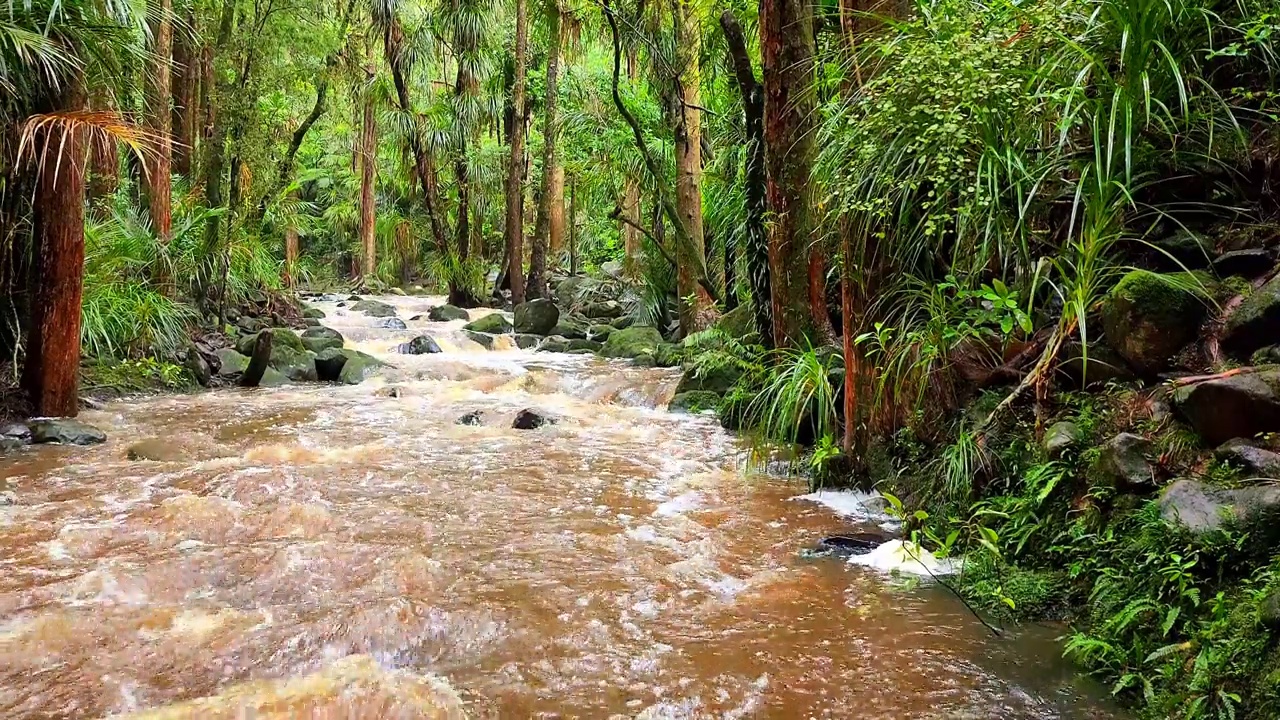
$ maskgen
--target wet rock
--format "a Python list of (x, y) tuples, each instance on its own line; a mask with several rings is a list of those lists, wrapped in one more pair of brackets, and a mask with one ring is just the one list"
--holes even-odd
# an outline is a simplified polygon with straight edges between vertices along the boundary
[(616, 330), (613, 326), (604, 324), (591, 325), (587, 330), (586, 338), (592, 340), (600, 342), (607, 341), (608, 337)]
[(27, 444), (18, 438), (10, 437), (0, 437), (0, 456), (8, 455), (24, 447)]
[(30, 429), (26, 424), (20, 423), (9, 423), (0, 428), (0, 437), (15, 439), (22, 441), (26, 441), (30, 439), (32, 434)]
[(402, 344), (398, 347), (398, 351), (402, 354), (420, 355), (423, 354), (435, 354), (443, 352), (437, 342), (431, 336), (423, 335), (415, 338), (407, 343)]
[(867, 554), (894, 538), (886, 533), (876, 533), (864, 532), (844, 535), (835, 535), (822, 538), (817, 544), (814, 549), (816, 553), (841, 557)]
[(543, 426), (557, 423), (558, 419), (554, 416), (546, 412), (531, 408), (527, 408), (518, 412), (512, 424), (512, 428), (524, 430), (535, 429)]
[(348, 303), (345, 301), (340, 301), (336, 303), (336, 307), (343, 308), (348, 307)]
[(568, 339), (587, 339), (589, 326), (586, 320), (578, 316), (568, 315), (562, 317), (549, 334), (552, 336), (559, 336)]
[(391, 305), (380, 301), (372, 300), (361, 300), (351, 305), (350, 310), (357, 312), (362, 312), (368, 316), (378, 318), (384, 318), (393, 317), (397, 314), (395, 308)]
[(514, 310), (514, 330), (519, 333), (524, 333), (538, 335), (548, 335), (556, 327), (560, 317), (560, 311), (551, 299), (539, 298), (517, 305)]
[(500, 334), (505, 334), (510, 333), (514, 330), (511, 324), (501, 313), (493, 313), (482, 317), (464, 326), (464, 330), (477, 333)]
[(619, 317), (625, 314), (625, 309), (621, 303), (616, 300), (604, 300), (589, 303), (584, 306), (583, 313), (588, 319), (599, 320), (611, 320)]
[(249, 358), (235, 350), (230, 348), (222, 348), (215, 351), (214, 355), (218, 361), (219, 366), (216, 375), (220, 377), (235, 375), (243, 372), (247, 369), (249, 362)]
[(406, 323), (402, 320), (396, 317), (387, 317), (379, 320), (375, 323), (375, 327), (396, 330), (403, 330), (407, 329)]
[(389, 386), (379, 389), (375, 394), (378, 396), (392, 398), (400, 398), (404, 396), (405, 392), (403, 388), (399, 386)]
[(455, 421), (457, 425), (472, 426), (481, 426), (485, 423), (483, 421), (484, 411), (476, 410), (467, 413), (461, 416)]
[(1280, 431), (1280, 370), (1271, 369), (1240, 373), (1180, 387), (1173, 394), (1174, 405), (1195, 430), (1209, 445), (1216, 446), (1234, 438), (1251, 438), (1262, 433)]
[(342, 348), (344, 344), (344, 339), (341, 333), (331, 328), (321, 326), (309, 328), (302, 333), (301, 342), (306, 349), (317, 354), (328, 348)]
[[(290, 378), (282, 372), (273, 367), (267, 367), (257, 385), (259, 387), (263, 387), (268, 388), (279, 387), (290, 384)], [(308, 379), (313, 380), (316, 378), (309, 378)]]
[(329, 348), (319, 353), (314, 360), (319, 381), (331, 382), (338, 381), (343, 367), (347, 361), (347, 356), (340, 348)]
[(1191, 282), (1185, 274), (1175, 278), (1141, 270), (1135, 270), (1125, 275), (1108, 296), (1102, 307), (1102, 323), (1108, 345), (1114, 349), (1138, 372), (1145, 375), (1153, 375), (1165, 368), (1171, 357), (1196, 337), (1197, 330), (1206, 313), (1205, 302), (1194, 293), (1176, 284)]
[(682, 347), (676, 344), (664, 342), (658, 346), (653, 355), (653, 365), (659, 367), (676, 367), (681, 365), (684, 361), (685, 357), (685, 353)]
[(12, 506), (17, 504), (17, 497), (15, 492), (6, 490), (7, 491), (0, 491), (0, 506)]
[(305, 327), (317, 327), (321, 326), (321, 322), (317, 319), (307, 318), (302, 321)]
[(521, 349), (532, 349), (537, 347), (544, 340), (543, 336), (520, 333), (514, 334), (514, 339), (517, 347)]
[(623, 315), (623, 316), (616, 318), (610, 322), (610, 325), (616, 329), (625, 329), (631, 327), (634, 323), (634, 317), (630, 315)]
[(154, 461), (167, 462), (188, 461), (193, 459), (193, 455), (188, 447), (180, 443), (176, 443), (166, 439), (153, 438), (141, 441), (129, 447), (126, 453), (127, 459), (137, 461)]
[(581, 352), (588, 353), (598, 353), (603, 347), (603, 343), (597, 341), (586, 339), (572, 339), (568, 341), (567, 346), (564, 351), (570, 353), (577, 353)]
[(1213, 261), (1213, 269), (1221, 277), (1238, 276), (1252, 279), (1265, 274), (1273, 268), (1275, 263), (1274, 255), (1270, 250), (1263, 248), (1253, 248), (1226, 252)]
[(692, 390), (675, 394), (668, 405), (668, 411), (674, 413), (698, 413), (704, 410), (717, 410), (722, 396), (714, 392), (705, 390)]
[(386, 364), (369, 355), (355, 350), (345, 349), (341, 351), (346, 356), (346, 361), (342, 366), (338, 376), (338, 382), (350, 385), (359, 384), (372, 375)]
[[(288, 328), (275, 328), (270, 330), (272, 338), (273, 350), (292, 350), (298, 352), (304, 352), (307, 348), (303, 343), (300, 336)], [(236, 344), (236, 351), (243, 355), (251, 357), (259, 333), (255, 333), (240, 338)]]
[(1280, 336), (1280, 275), (1265, 283), (1245, 298), (1226, 320), (1221, 340), (1221, 346), (1227, 352), (1238, 358), (1245, 358), (1261, 347), (1274, 343)]
[(1153, 467), (1147, 456), (1152, 450), (1152, 443), (1145, 438), (1129, 433), (1121, 433), (1110, 440), (1102, 447), (1095, 469), (1100, 475), (1113, 481), (1118, 489), (1130, 492), (1139, 491), (1153, 488), (1155, 483)]
[(105, 442), (107, 436), (102, 431), (91, 425), (72, 419), (51, 418), (32, 421), (29, 425), (32, 442), (37, 444), (52, 443), (71, 445), (90, 445)]
[(1179, 479), (1163, 491), (1158, 502), (1162, 519), (1171, 524), (1197, 535), (1207, 533), (1227, 527), (1248, 525), (1265, 517), (1274, 517), (1280, 510), (1280, 486), (1258, 486), (1230, 489), (1216, 488), (1193, 480)]
[(308, 307), (302, 310), (302, 317), (305, 319), (323, 319), (327, 316), (320, 308)]
[(1075, 446), (1079, 436), (1079, 429), (1075, 422), (1064, 420), (1056, 422), (1047, 429), (1043, 442), (1043, 446), (1046, 453), (1052, 460), (1059, 457), (1067, 450)]
[(536, 349), (541, 352), (566, 352), (568, 348), (569, 339), (559, 336), (551, 336), (542, 341)]
[(1156, 264), (1171, 271), (1200, 269), (1208, 266), (1212, 260), (1214, 252), (1212, 240), (1206, 236), (1189, 230), (1180, 230), (1169, 237), (1156, 241), (1152, 244), (1160, 251), (1154, 258)]
[(297, 352), (290, 350), (283, 351), (273, 350), (271, 358), (271, 368), (278, 371), (290, 380), (297, 382), (313, 382), (318, 380), (318, 372), (315, 365), (316, 354), (309, 351)]
[(737, 382), (741, 375), (741, 370), (735, 366), (723, 365), (714, 367), (691, 368), (684, 372), (675, 390), (676, 394), (686, 393), (694, 391), (707, 391), (720, 395), (728, 392)]
[(617, 358), (637, 358), (643, 355), (653, 356), (663, 343), (662, 336), (656, 328), (644, 326), (640, 326), (615, 331), (604, 344), (601, 353), (604, 357)]
[(468, 330), (464, 330), (464, 335), (474, 342), (480, 345), (487, 350), (494, 350), (497, 340), (497, 336), (489, 333), (485, 333)]
[(1216, 458), (1237, 468), (1254, 477), (1280, 479), (1280, 453), (1273, 452), (1256, 446), (1241, 438), (1237, 438), (1228, 441), (1216, 449), (1214, 453)]
[(354, 302), (359, 302), (364, 299), (359, 295), (353, 294), (345, 298), (349, 301)]
[(184, 361), (184, 366), (201, 387), (207, 387), (211, 381), (212, 373), (211, 369), (208, 363), (198, 350), (193, 347), (187, 350)]
[(427, 315), (429, 320), (435, 322), (444, 322), (460, 320), (469, 320), (470, 316), (467, 310), (448, 304), (444, 305), (431, 307), (428, 311)]

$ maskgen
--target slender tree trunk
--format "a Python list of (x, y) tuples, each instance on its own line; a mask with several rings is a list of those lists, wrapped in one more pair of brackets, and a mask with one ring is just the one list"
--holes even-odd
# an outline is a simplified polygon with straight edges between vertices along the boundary
[(702, 170), (701, 133), (700, 63), (701, 34), (697, 12), (689, 0), (673, 0), (678, 16), (676, 22), (676, 45), (681, 74), (679, 79), (681, 107), (676, 117), (675, 142), (677, 172), (676, 203), (680, 220), (685, 228), (686, 242), (677, 248), (676, 258), (678, 263), (677, 276), (680, 301), (680, 334), (684, 336), (703, 329), (709, 324), (712, 298), (700, 285), (697, 268), (705, 267), (705, 242), (703, 228), (701, 185)]
[(189, 180), (192, 176), (192, 166), (197, 144), (197, 115), (200, 74), (200, 50), (196, 43), (196, 15), (193, 7), (186, 12), (185, 28), (174, 36), (172, 77), (171, 82), (173, 101), (171, 118), (173, 141), (172, 151), (173, 171)]
[(564, 253), (565, 231), (565, 170), (563, 165), (558, 163), (552, 174), (549, 228), (549, 263), (551, 267), (561, 267), (562, 257)]
[(363, 106), (362, 129), (359, 144), (359, 154), (361, 169), (360, 221), (359, 230), (363, 261), (362, 274), (366, 280), (375, 278), (377, 270), (376, 214), (375, 190), (376, 172), (376, 119), (372, 89), (367, 87)]
[(529, 271), (525, 289), (525, 296), (530, 299), (543, 298), (549, 294), (546, 276), (553, 197), (553, 178), (557, 162), (558, 114), (558, 76), (562, 41), (561, 32), (561, 13), (558, 0), (549, 0), (548, 5), (551, 38), (546, 75), (546, 95), (544, 104), (543, 147), (543, 161), (539, 200)]
[[(35, 414), (41, 416), (75, 416), (78, 411), (78, 376), (80, 360), (81, 306), (84, 258), (85, 147), (83, 130), (65, 131), (55, 126), (40, 142), (44, 149), (38, 161), (37, 187), (32, 202), (33, 235), (37, 249), (33, 274), (31, 314), (23, 373), (23, 383)], [(78, 78), (71, 82), (55, 106), (55, 110), (80, 110), (84, 104), (82, 81)]]
[[(629, 223), (622, 223), (622, 230), (625, 254), (624, 261), (624, 269), (633, 276), (638, 275), (642, 254), (642, 238), (638, 229), (641, 217), (640, 184), (637, 178), (627, 175), (624, 180), (623, 213)], [(633, 83), (638, 79), (639, 64), (634, 50), (628, 50), (627, 55), (627, 76), (629, 83)]]
[(512, 90), (512, 121), (505, 193), (505, 231), (508, 266), (506, 270), (513, 304), (524, 302), (523, 243), (523, 196), (524, 186), (526, 109), (527, 41), (527, 0), (516, 0), (516, 23), (514, 84)]
[(769, 250), (773, 335), (776, 346), (794, 346), (803, 343), (813, 329), (813, 310), (809, 290), (809, 246), (811, 224), (808, 190), (813, 151), (813, 64), (814, 42), (812, 7), (806, 0), (760, 0), (761, 51), (765, 94), (764, 113), (768, 206), (771, 216)]
[[(291, 223), (284, 229), (285, 269), (285, 278), (288, 287), (296, 287), (297, 264), (300, 254), (300, 235), (297, 227)], [(289, 195), (296, 199), (298, 193), (294, 192)]]
[[(118, 186), (119, 171), (119, 156), (118, 147), (114, 140), (106, 138), (99, 138), (92, 143), (89, 151), (90, 157), (87, 194), (90, 205), (115, 193)], [(90, 107), (95, 110), (104, 111), (111, 109), (109, 97), (105, 91), (97, 90), (90, 98)]]
[(809, 247), (808, 286), (809, 301), (812, 313), (812, 324), (815, 340), (824, 343), (833, 340), (834, 332), (826, 300), (827, 263), (823, 248), (819, 246)]
[(154, 136), (154, 152), (148, 155), (148, 166), (145, 175), (145, 190), (153, 230), (162, 243), (167, 243), (171, 235), (171, 203), (172, 143), (170, 123), (172, 117), (170, 70), (172, 59), (172, 41), (173, 29), (171, 0), (148, 0), (148, 6), (153, 44), (151, 48), (153, 60), (146, 82), (146, 123), (148, 131)]
[(576, 190), (576, 178), (572, 178), (569, 183), (570, 203), (568, 235), (569, 235), (569, 271), (571, 276), (576, 276), (579, 270), (578, 265), (577, 240), (577, 224), (578, 210)]

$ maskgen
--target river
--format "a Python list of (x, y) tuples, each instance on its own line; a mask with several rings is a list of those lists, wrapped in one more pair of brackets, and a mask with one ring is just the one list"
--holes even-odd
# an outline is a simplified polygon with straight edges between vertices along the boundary
[[(122, 400), (81, 416), (109, 433), (108, 443), (90, 448), (40, 446), (0, 459), (0, 474), (18, 501), (0, 510), (0, 716), (11, 719), (100, 717), (207, 696), (249, 679), (285, 682), (361, 654), (379, 668), (447, 678), (473, 718), (1122, 718), (1061, 660), (1057, 627), (1024, 626), (995, 637), (946, 592), (926, 583), (905, 585), (836, 560), (804, 558), (798, 551), (851, 523), (820, 503), (794, 499), (806, 491), (798, 481), (743, 473), (747, 448), (710, 418), (663, 412), (679, 371), (638, 368), (589, 356), (483, 349), (463, 337), (459, 323), (409, 322), (409, 331), (380, 329), (372, 318), (317, 302), (351, 346), (391, 362), (381, 375), (356, 386), (304, 385)], [(527, 431), (510, 429), (511, 417), (527, 406), (558, 415), (558, 424)], [(425, 331), (441, 343), (442, 355), (397, 356), (395, 345)], [(405, 320), (422, 313), (439, 298), (387, 297)], [(128, 461), (127, 448), (143, 440), (163, 450), (164, 461)], [(414, 713), (373, 711), (324, 717), (403, 717)], [(483, 410), (484, 426), (458, 425), (459, 415)]]

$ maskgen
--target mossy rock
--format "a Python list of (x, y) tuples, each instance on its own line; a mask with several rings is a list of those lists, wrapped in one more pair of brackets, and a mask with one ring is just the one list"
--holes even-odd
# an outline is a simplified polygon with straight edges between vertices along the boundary
[(615, 330), (613, 326), (605, 324), (597, 324), (590, 326), (587, 330), (586, 335), (588, 339), (604, 343)]
[(1160, 267), (1172, 270), (1188, 269), (1195, 270), (1207, 267), (1215, 257), (1213, 241), (1208, 237), (1200, 233), (1182, 229), (1170, 236), (1152, 243), (1158, 251), (1155, 258)]
[(249, 361), (248, 357), (231, 348), (223, 348), (213, 352), (219, 361), (219, 368), (216, 375), (221, 376), (226, 376), (241, 373), (248, 367)]
[(1164, 275), (1136, 269), (1125, 275), (1108, 296), (1102, 310), (1102, 322), (1107, 342), (1140, 374), (1153, 375), (1165, 368), (1176, 353), (1195, 338), (1206, 311), (1206, 301), (1202, 293), (1190, 288), (1197, 286), (1197, 280), (1184, 274)]
[[(278, 349), (285, 349), (302, 352), (307, 349), (298, 334), (288, 328), (271, 328), (273, 354)], [(251, 356), (258, 336), (264, 330), (245, 335), (237, 340), (236, 349), (241, 355)]]
[(680, 345), (673, 343), (666, 343), (664, 342), (657, 347), (653, 354), (654, 365), (658, 367), (677, 367), (684, 363), (686, 356), (686, 352)]
[(270, 362), (270, 366), (294, 382), (313, 382), (318, 380), (318, 373), (315, 363), (316, 353), (308, 351), (297, 352), (287, 349), (273, 350)]
[(741, 371), (736, 367), (724, 365), (711, 368), (703, 368), (689, 369), (685, 371), (675, 391), (676, 395), (697, 391), (707, 391), (718, 394), (723, 394), (729, 392), (737, 382), (741, 375)]
[(705, 390), (693, 390), (685, 392), (679, 392), (674, 395), (668, 406), (669, 411), (675, 413), (699, 413), (705, 410), (715, 410), (720, 406), (721, 396), (717, 393)]
[(568, 339), (587, 339), (589, 336), (589, 325), (587, 321), (579, 316), (571, 315), (566, 315), (561, 317), (557, 323), (549, 333), (549, 336), (559, 336)]
[(743, 342), (759, 336), (756, 331), (754, 315), (750, 304), (742, 304), (719, 318), (713, 326), (730, 337)]
[(517, 305), (514, 309), (514, 327), (517, 332), (538, 335), (547, 335), (554, 329), (559, 321), (560, 311), (552, 300), (540, 298)]
[(504, 316), (499, 313), (493, 313), (475, 320), (464, 326), (464, 330), (475, 333), (498, 334), (507, 334), (513, 332), (513, 326)]
[(338, 381), (350, 385), (359, 384), (386, 364), (371, 356), (357, 350), (345, 349), (340, 351), (346, 358), (346, 362), (342, 364), (338, 377)]
[(315, 353), (319, 353), (328, 348), (342, 348), (345, 342), (342, 334), (331, 328), (320, 326), (307, 328), (301, 335), (301, 341), (307, 350)]
[(637, 326), (615, 331), (604, 344), (600, 354), (606, 357), (635, 359), (646, 355), (653, 358), (664, 341), (660, 333), (656, 328), (644, 326)]
[(567, 352), (570, 340), (560, 336), (551, 336), (542, 341), (536, 349), (541, 352)]
[(470, 320), (470, 313), (466, 310), (450, 304), (443, 305), (431, 307), (428, 311), (427, 316), (430, 321), (437, 322), (446, 322), (460, 320)]
[(602, 349), (603, 343), (594, 340), (584, 339), (573, 339), (568, 341), (565, 352), (576, 353), (574, 352), (585, 351), (593, 353), (597, 353)]
[(1223, 329), (1222, 347), (1235, 357), (1245, 358), (1260, 348), (1273, 343), (1280, 334), (1280, 277), (1278, 275), (1247, 296), (1227, 319)]
[(291, 381), (289, 377), (280, 371), (268, 366), (259, 382), (257, 387), (278, 387), (290, 384)]
[(516, 346), (521, 349), (530, 349), (537, 348), (543, 340), (543, 336), (524, 333), (516, 333), (514, 336)]
[(396, 316), (396, 310), (393, 305), (374, 300), (361, 300), (351, 305), (350, 310), (357, 312), (362, 312), (367, 316), (379, 318), (392, 317)]
[(305, 319), (323, 319), (326, 317), (326, 313), (318, 308), (308, 307), (302, 311), (302, 317)]

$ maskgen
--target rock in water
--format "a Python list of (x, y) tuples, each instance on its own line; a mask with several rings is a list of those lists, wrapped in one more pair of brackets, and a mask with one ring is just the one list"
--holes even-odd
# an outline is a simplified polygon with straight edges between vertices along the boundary
[(375, 323), (375, 327), (397, 330), (404, 330), (408, 328), (404, 321), (396, 317), (388, 317), (381, 319)]
[(517, 305), (514, 310), (514, 332), (538, 335), (548, 335), (556, 327), (560, 317), (560, 311), (551, 299), (539, 298)]
[(1227, 319), (1223, 329), (1222, 348), (1236, 357), (1245, 358), (1260, 348), (1273, 343), (1280, 334), (1280, 274), (1250, 294)]
[(257, 387), (261, 382), (269, 366), (274, 342), (272, 330), (264, 330), (254, 336), (248, 365), (240, 378), (239, 385), (243, 387)]
[(38, 444), (53, 443), (71, 445), (90, 445), (105, 442), (107, 436), (102, 431), (95, 427), (79, 421), (71, 419), (50, 418), (32, 421), (29, 425), (31, 432), (31, 442)]
[(1148, 490), (1154, 487), (1154, 468), (1146, 456), (1152, 449), (1152, 443), (1145, 438), (1129, 433), (1120, 433), (1102, 447), (1096, 466), (1098, 472), (1111, 478), (1121, 491), (1132, 491)]
[(464, 330), (478, 333), (497, 334), (506, 334), (513, 332), (513, 326), (508, 322), (504, 316), (499, 313), (492, 313), (470, 323), (464, 326)]
[(1119, 353), (1133, 368), (1146, 375), (1152, 375), (1163, 369), (1174, 354), (1194, 338), (1206, 311), (1205, 301), (1183, 286), (1196, 282), (1185, 273), (1175, 278), (1141, 270), (1135, 270), (1125, 275), (1108, 296), (1102, 308), (1102, 321), (1107, 343)]
[(587, 339), (573, 339), (568, 342), (565, 352), (574, 353), (578, 352), (593, 353), (598, 353), (604, 345), (600, 342)]
[(542, 341), (536, 349), (541, 352), (566, 352), (568, 349), (569, 340), (560, 336), (551, 336)]
[(1228, 525), (1247, 525), (1253, 521), (1273, 514), (1280, 509), (1280, 486), (1260, 486), (1231, 489), (1215, 488), (1193, 480), (1179, 479), (1164, 490), (1158, 502), (1162, 518), (1167, 522), (1195, 534), (1201, 534), (1220, 529)]
[(219, 366), (216, 374), (219, 376), (229, 376), (244, 372), (249, 363), (249, 358), (233, 349), (229, 348), (222, 348), (214, 352), (214, 356), (219, 360)]
[(472, 341), (480, 345), (487, 350), (493, 350), (495, 346), (497, 337), (493, 334), (477, 332), (469, 330), (464, 330), (463, 333)]
[(536, 348), (544, 339), (541, 335), (518, 333), (513, 336), (517, 347), (521, 349), (529, 349)]
[(318, 354), (329, 348), (342, 348), (344, 344), (344, 338), (339, 332), (331, 328), (320, 326), (322, 327), (311, 327), (303, 332), (300, 339), (306, 349)]
[(456, 420), (456, 424), (467, 426), (483, 426), (483, 411), (477, 410), (466, 413)]
[(613, 326), (605, 324), (591, 325), (587, 330), (586, 338), (595, 341), (604, 343), (615, 330)]
[(427, 314), (429, 320), (435, 322), (444, 322), (460, 320), (469, 320), (470, 316), (467, 310), (449, 304), (431, 307)]
[(1208, 444), (1215, 446), (1234, 438), (1251, 438), (1262, 433), (1280, 431), (1280, 370), (1258, 370), (1205, 381), (1178, 388), (1173, 395), (1174, 405)]
[(312, 307), (307, 307), (302, 312), (302, 317), (305, 319), (323, 319), (327, 316), (322, 310)]
[(341, 352), (346, 356), (346, 361), (339, 372), (338, 379), (341, 383), (352, 385), (361, 383), (385, 364), (370, 355), (355, 350), (345, 349)]
[(30, 427), (24, 423), (9, 423), (0, 428), (0, 436), (16, 439), (22, 441), (30, 440), (32, 433)]
[(536, 409), (527, 408), (518, 412), (513, 422), (512, 427), (516, 429), (526, 430), (539, 428), (545, 425), (554, 424), (558, 421), (554, 416)]
[(300, 336), (288, 328), (274, 328), (242, 337), (236, 342), (236, 351), (245, 356), (252, 356), (258, 336), (262, 333), (270, 333), (273, 347), (278, 349), (282, 348), (301, 352), (307, 349), (303, 343)]
[(203, 387), (207, 387), (211, 381), (212, 373), (211, 369), (208, 363), (197, 349), (192, 347), (187, 349), (184, 365), (195, 379), (197, 383)]
[(331, 382), (338, 381), (343, 367), (347, 361), (347, 355), (339, 348), (330, 348), (320, 352), (314, 360), (319, 381)]
[(741, 375), (741, 371), (738, 367), (725, 364), (721, 366), (691, 369), (684, 372), (675, 390), (676, 394), (694, 391), (708, 391), (718, 394), (724, 394), (734, 387)]
[(389, 304), (374, 300), (361, 300), (352, 304), (350, 309), (357, 312), (362, 312), (371, 317), (380, 318), (393, 317), (397, 314), (395, 308)]
[(571, 315), (561, 317), (559, 321), (549, 333), (546, 333), (551, 336), (557, 336), (572, 340), (573, 339), (587, 339), (589, 327), (586, 319)]
[(423, 335), (415, 338), (407, 343), (402, 344), (398, 347), (398, 351), (403, 354), (411, 354), (413, 355), (442, 353), (442, 350), (437, 343), (431, 336)]
[(604, 344), (601, 353), (604, 357), (617, 358), (635, 358), (645, 355), (653, 356), (664, 342), (660, 333), (656, 328), (644, 326), (636, 326), (615, 331)]
[(714, 392), (702, 390), (693, 390), (674, 395), (668, 406), (668, 411), (674, 413), (699, 413), (705, 410), (716, 410), (720, 404), (721, 396)]

